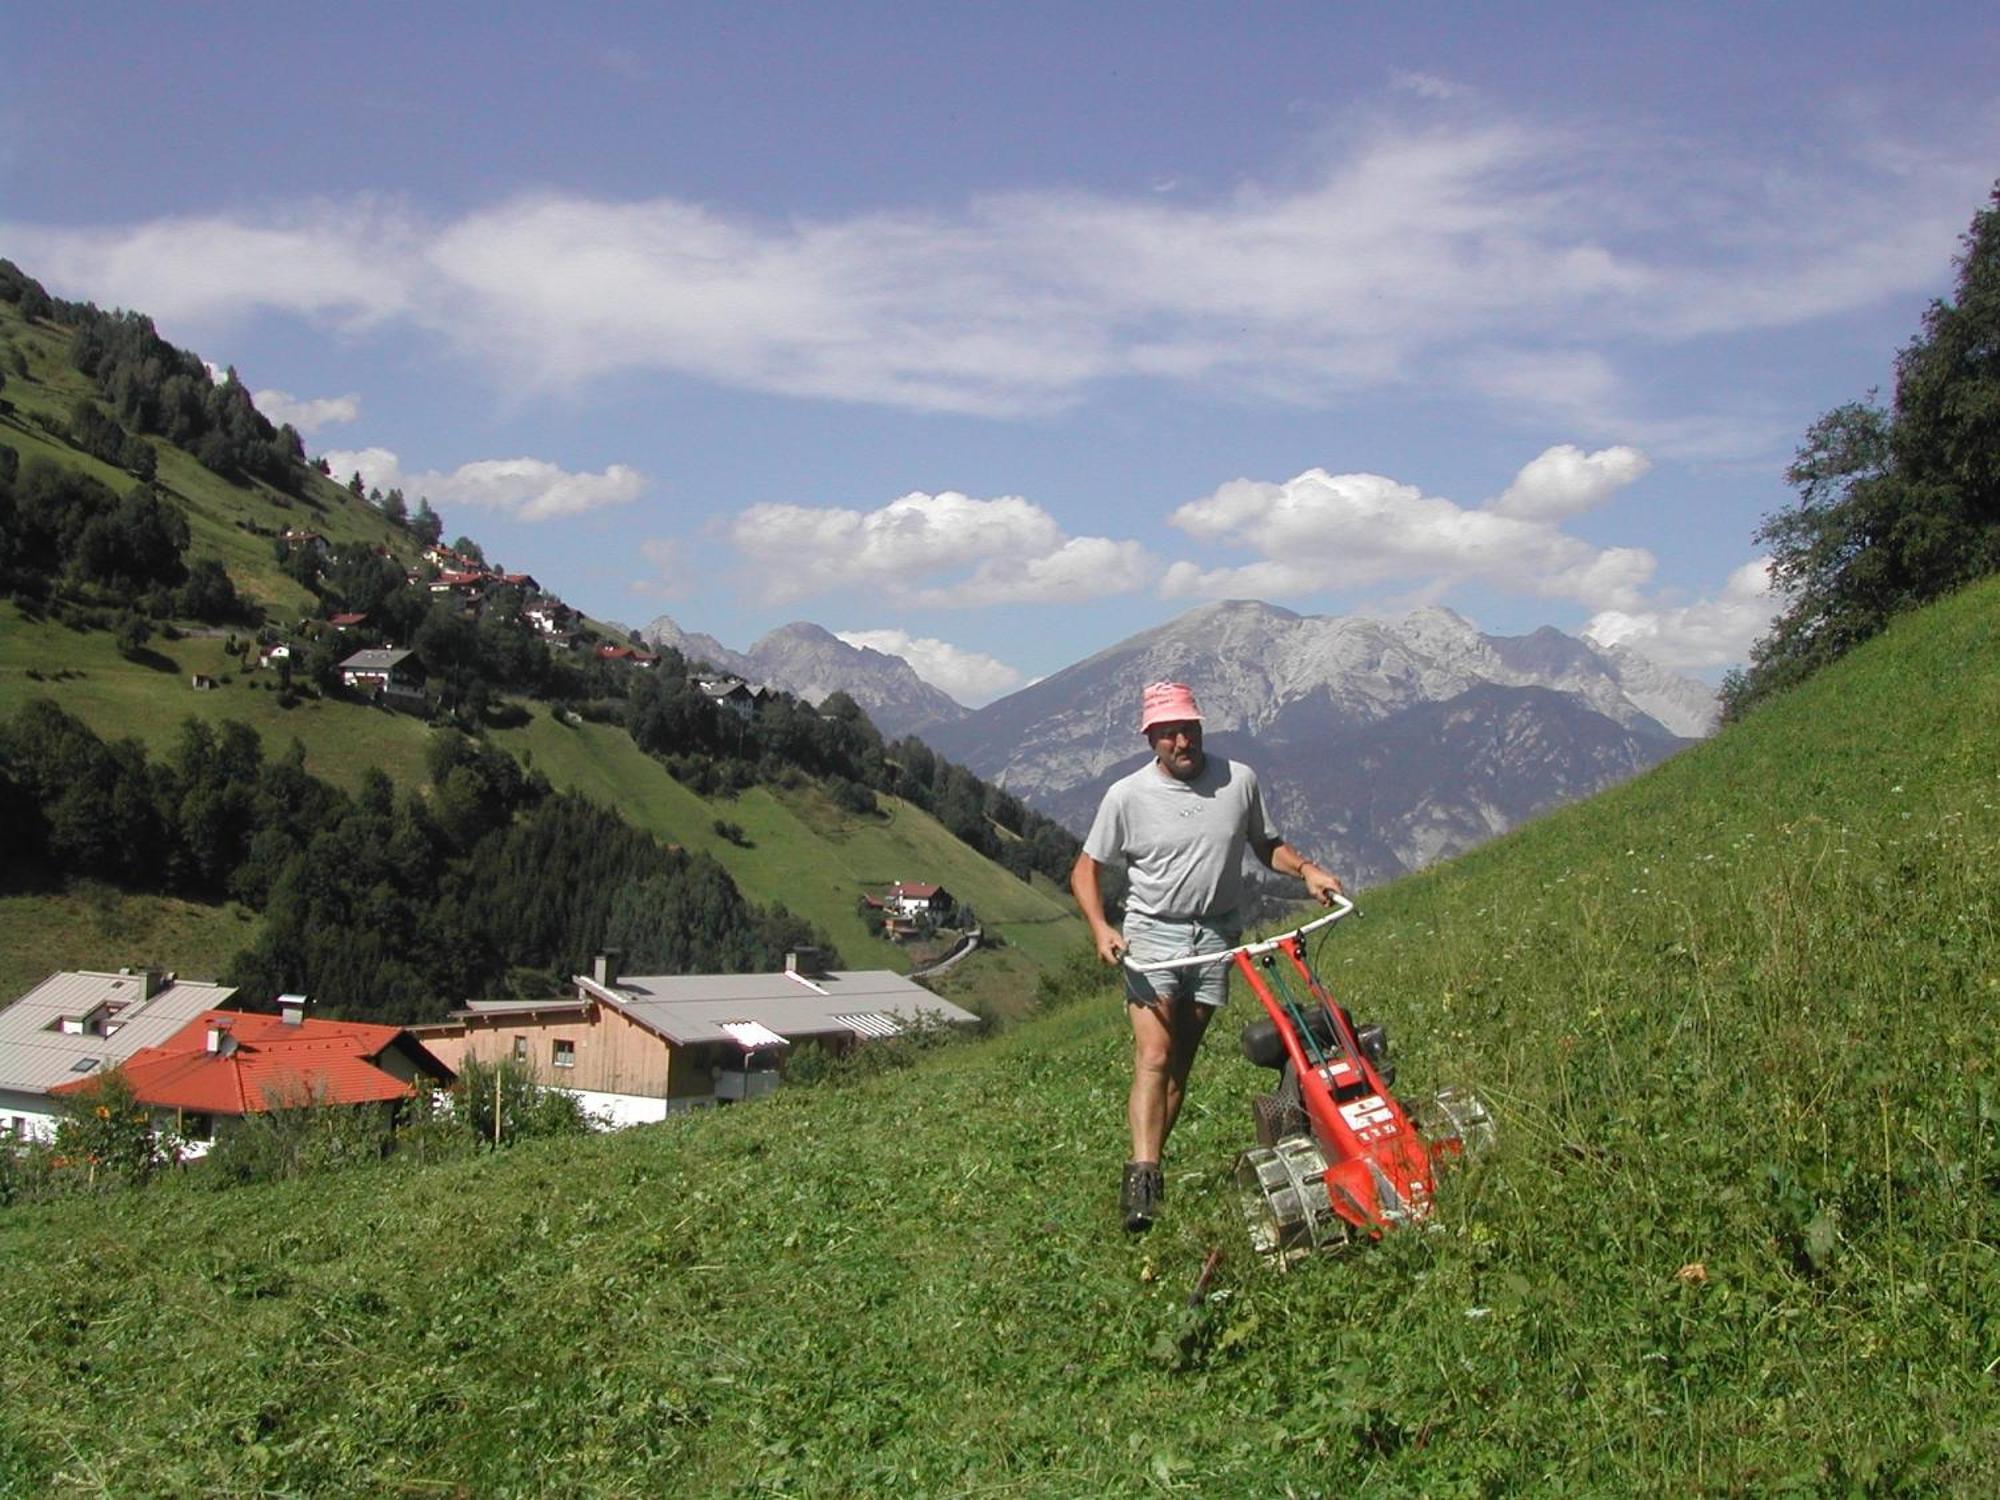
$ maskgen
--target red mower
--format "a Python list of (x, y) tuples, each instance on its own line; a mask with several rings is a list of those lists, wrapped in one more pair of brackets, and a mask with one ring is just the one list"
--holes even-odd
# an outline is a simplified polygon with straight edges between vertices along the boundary
[(1395, 1074), (1382, 1024), (1357, 1025), (1331, 997), (1308, 963), (1304, 938), (1355, 911), (1352, 903), (1337, 896), (1332, 911), (1279, 936), (1240, 945), (1226, 953), (1145, 966), (1152, 970), (1232, 961), (1255, 993), (1267, 1016), (1244, 1027), (1240, 1041), (1246, 1059), (1279, 1073), (1275, 1088), (1251, 1101), (1258, 1144), (1239, 1159), (1236, 1176), (1254, 1247), (1284, 1265), (1299, 1255), (1422, 1220), (1429, 1213), (1438, 1166), (1492, 1143), (1493, 1119), (1476, 1097), (1450, 1088), (1413, 1113), (1391, 1090)]

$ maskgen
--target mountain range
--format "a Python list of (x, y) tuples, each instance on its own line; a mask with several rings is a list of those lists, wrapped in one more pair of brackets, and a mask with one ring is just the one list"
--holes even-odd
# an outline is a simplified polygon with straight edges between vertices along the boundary
[(942, 725), (964, 718), (970, 710), (927, 682), (901, 657), (849, 644), (815, 623), (793, 622), (769, 632), (744, 652), (733, 651), (708, 634), (684, 632), (669, 616), (660, 615), (638, 631), (643, 640), (679, 651), (691, 664), (704, 663), (755, 684), (776, 687), (817, 705), (836, 690), (847, 693), (886, 737), (923, 736)]
[(1257, 767), (1274, 822), (1288, 838), (1362, 885), (1376, 884), (1461, 851), (1554, 806), (1596, 792), (1653, 764), (1716, 727), (1714, 692), (1623, 647), (1605, 647), (1546, 627), (1524, 636), (1488, 636), (1448, 608), (1424, 607), (1397, 620), (1303, 615), (1252, 600), (1206, 605), (1109, 648), (974, 712), (922, 681), (900, 657), (849, 645), (814, 624), (787, 624), (740, 654), (660, 616), (641, 634), (712, 665), (817, 701), (836, 689), (848, 693), (889, 737), (912, 734), (1081, 834), (1108, 783), (1145, 759), (1135, 713), (1142, 685), (1164, 677), (1189, 681), (1202, 701), (1211, 749)]

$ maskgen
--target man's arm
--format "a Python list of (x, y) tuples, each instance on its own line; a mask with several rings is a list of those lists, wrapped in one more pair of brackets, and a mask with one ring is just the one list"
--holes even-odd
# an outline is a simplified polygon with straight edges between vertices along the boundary
[(1322, 905), (1330, 905), (1334, 896), (1343, 893), (1343, 885), (1337, 877), (1301, 855), (1282, 839), (1273, 837), (1260, 841), (1254, 841), (1252, 847), (1260, 861), (1277, 873), (1302, 879), (1307, 886), (1308, 894)]
[(1070, 888), (1079, 908), (1090, 927), (1098, 956), (1107, 964), (1116, 964), (1123, 957), (1124, 947), (1122, 936), (1105, 918), (1099, 879), (1100, 863), (1086, 853), (1080, 853), (1073, 866), (1070, 877)]

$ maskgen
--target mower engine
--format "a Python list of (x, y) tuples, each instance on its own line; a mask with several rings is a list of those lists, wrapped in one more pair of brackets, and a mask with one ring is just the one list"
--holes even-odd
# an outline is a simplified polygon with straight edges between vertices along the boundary
[(1252, 1100), (1258, 1145), (1240, 1158), (1236, 1175), (1254, 1247), (1286, 1264), (1297, 1255), (1421, 1220), (1429, 1213), (1438, 1166), (1491, 1143), (1495, 1129), (1490, 1115), (1474, 1096), (1451, 1088), (1439, 1094), (1415, 1116), (1393, 1092), (1386, 1029), (1379, 1025), (1358, 1026), (1328, 994), (1306, 961), (1302, 934), (1353, 909), (1342, 901), (1343, 910), (1276, 939), (1239, 947), (1232, 956), (1267, 1014), (1244, 1028), (1241, 1040), (1245, 1057), (1280, 1074), (1274, 1091)]

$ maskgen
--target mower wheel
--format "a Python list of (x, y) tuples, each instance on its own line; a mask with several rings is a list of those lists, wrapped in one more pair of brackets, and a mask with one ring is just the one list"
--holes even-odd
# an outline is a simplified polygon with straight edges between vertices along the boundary
[(1466, 1090), (1452, 1087), (1442, 1090), (1413, 1113), (1413, 1122), (1421, 1135), (1432, 1144), (1455, 1139), (1466, 1156), (1475, 1156), (1491, 1148), (1496, 1140), (1496, 1125), (1489, 1110), (1477, 1096)]

